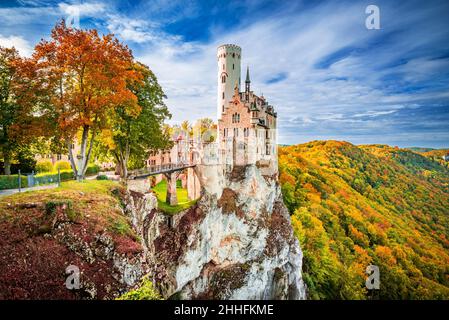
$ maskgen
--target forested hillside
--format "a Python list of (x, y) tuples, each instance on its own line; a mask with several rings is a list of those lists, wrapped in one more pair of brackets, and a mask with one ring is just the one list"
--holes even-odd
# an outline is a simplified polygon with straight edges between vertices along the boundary
[[(412, 151), (381, 145), (355, 146), (347, 142), (327, 141), (316, 141), (300, 145), (279, 148), (279, 159), (280, 177), (285, 203), (291, 212), (293, 226), (304, 252), (304, 277), (309, 289), (309, 299), (362, 299), (374, 297), (384, 299), (449, 299), (449, 170), (433, 160)], [(365, 269), (370, 263), (380, 267), (380, 290), (373, 294), (365, 290)]]
[(447, 149), (439, 149), (435, 150), (431, 150), (426, 152), (422, 152), (421, 154), (430, 159), (437, 162), (446, 167), (449, 168), (449, 161), (443, 159), (443, 155), (444, 156), (449, 154), (449, 150)]

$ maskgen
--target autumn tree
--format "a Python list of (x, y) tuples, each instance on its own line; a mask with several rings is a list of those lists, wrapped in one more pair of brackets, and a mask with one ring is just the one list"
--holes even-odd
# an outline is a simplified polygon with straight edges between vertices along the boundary
[(11, 162), (14, 156), (18, 156), (25, 145), (38, 135), (41, 127), (38, 123), (39, 116), (34, 113), (37, 102), (33, 97), (39, 95), (39, 91), (36, 91), (36, 95), (31, 94), (32, 90), (39, 81), (34, 81), (34, 70), (33, 65), (29, 60), (21, 58), (18, 53), (14, 48), (5, 48), (0, 46), (0, 149), (4, 162), (4, 170), (6, 175), (11, 174)]
[(148, 151), (165, 148), (169, 142), (169, 137), (163, 125), (165, 119), (172, 117), (163, 101), (165, 95), (154, 74), (147, 66), (139, 63), (134, 63), (134, 70), (142, 75), (143, 81), (131, 83), (129, 87), (132, 92), (137, 98), (138, 108), (134, 109), (130, 109), (125, 106), (118, 107), (112, 120), (112, 130), (108, 130), (104, 132), (103, 141), (110, 141), (110, 149), (116, 161), (121, 177), (126, 178), (128, 174), (129, 161), (132, 157), (135, 163), (142, 163), (148, 156)]
[[(55, 132), (66, 144), (72, 168), (76, 175), (77, 179), (83, 179), (91, 156), (94, 142), (100, 132), (110, 126), (110, 117), (114, 114), (117, 107), (133, 110), (138, 110), (137, 99), (128, 86), (131, 82), (140, 81), (138, 72), (133, 68), (133, 57), (131, 51), (111, 35), (100, 36), (96, 30), (80, 30), (67, 27), (64, 21), (60, 21), (51, 32), (51, 41), (43, 40), (37, 45), (33, 56), (38, 70), (38, 78), (45, 80), (49, 103), (45, 111), (48, 118), (54, 119), (56, 124)], [(74, 155), (71, 146), (76, 142), (80, 143), (80, 151), (79, 155)]]
[(215, 141), (216, 137), (216, 131), (217, 127), (213, 120), (210, 118), (202, 118), (198, 120), (197, 120), (194, 126), (193, 130), (196, 134), (200, 134), (202, 138), (202, 141), (207, 142), (211, 142)]
[(180, 128), (190, 136), (194, 135), (193, 134), (193, 130), (192, 126), (188, 120), (184, 120), (181, 124)]

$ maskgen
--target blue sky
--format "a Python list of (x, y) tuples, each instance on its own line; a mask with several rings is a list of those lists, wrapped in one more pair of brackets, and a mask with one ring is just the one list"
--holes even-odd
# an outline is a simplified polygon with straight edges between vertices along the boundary
[[(346, 140), (356, 144), (380, 143), (400, 146), (449, 147), (449, 1), (265, 1), (251, 0), (229, 1), (172, 1), (166, 0), (144, 1), (67, 0), (55, 1), (33, 0), (1, 0), (0, 5), (0, 45), (15, 46), (25, 55), (30, 55), (35, 44), (42, 38), (47, 38), (51, 29), (59, 19), (68, 17), (76, 9), (80, 11), (81, 28), (96, 28), (105, 33), (113, 33), (132, 49), (137, 59), (149, 65), (155, 72), (168, 97), (167, 104), (173, 114), (172, 123), (187, 119), (193, 121), (200, 117), (216, 117), (216, 46), (225, 43), (234, 43), (242, 46), (243, 56), (242, 70), (250, 65), (252, 88), (257, 94), (263, 94), (278, 111), (279, 143), (291, 144), (320, 139)], [(365, 28), (365, 9), (370, 3), (380, 7), (381, 30), (369, 30)]]

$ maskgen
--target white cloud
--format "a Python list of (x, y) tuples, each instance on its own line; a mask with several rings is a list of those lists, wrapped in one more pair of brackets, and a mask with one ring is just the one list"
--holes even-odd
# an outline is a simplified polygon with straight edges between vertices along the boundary
[(67, 3), (63, 2), (58, 4), (58, 7), (60, 11), (67, 15), (79, 14), (80, 16), (102, 18), (101, 14), (105, 11), (106, 7), (104, 3), (95, 2), (75, 3)]
[(27, 40), (20, 36), (11, 36), (5, 37), (1, 35), (0, 36), (0, 46), (7, 47), (13, 47), (17, 49), (22, 56), (26, 56), (27, 57), (31, 56), (33, 48), (32, 47)]
[(166, 34), (160, 31), (158, 25), (141, 19), (133, 19), (114, 13), (108, 13), (106, 19), (107, 30), (112, 33), (124, 41), (131, 41), (139, 44), (152, 42), (167, 41), (176, 41), (178, 37)]

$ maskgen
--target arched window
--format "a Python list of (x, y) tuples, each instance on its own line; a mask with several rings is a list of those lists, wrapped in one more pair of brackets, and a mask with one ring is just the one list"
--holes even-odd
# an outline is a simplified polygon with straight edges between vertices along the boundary
[(237, 114), (237, 121), (239, 124), (240, 120), (240, 114)]

